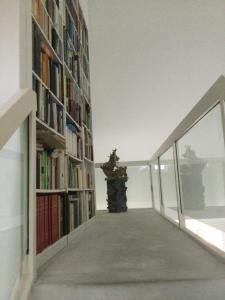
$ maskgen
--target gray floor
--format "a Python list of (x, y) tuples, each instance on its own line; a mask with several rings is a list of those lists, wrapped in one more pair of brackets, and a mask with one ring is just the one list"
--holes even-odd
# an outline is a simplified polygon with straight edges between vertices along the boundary
[(157, 300), (196, 300), (200, 299), (209, 300), (225, 300), (225, 265), (218, 260), (185, 234), (150, 209), (143, 210), (131, 210), (127, 213), (117, 214), (99, 213), (94, 223), (72, 244), (55, 257), (42, 271), (33, 289), (32, 299), (39, 300), (91, 300), (129, 300)]

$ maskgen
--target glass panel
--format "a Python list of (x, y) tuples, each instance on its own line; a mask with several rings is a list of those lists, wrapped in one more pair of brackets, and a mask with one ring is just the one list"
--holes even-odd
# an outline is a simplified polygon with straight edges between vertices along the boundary
[(159, 174), (158, 161), (156, 160), (151, 166), (152, 177), (153, 195), (154, 206), (159, 212), (160, 210), (160, 197), (159, 180)]
[(26, 254), (27, 236), (27, 193), (28, 185), (27, 180), (28, 176), (27, 172), (28, 156), (27, 149), (28, 143), (27, 126), (27, 122), (24, 123), (13, 135), (4, 147), (0, 151), (0, 234), (0, 259), (1, 273), (5, 276), (1, 276), (0, 285), (0, 299), (8, 299), (17, 279), (21, 272), (22, 260)]
[(165, 215), (166, 215), (176, 222), (178, 222), (178, 218), (177, 197), (176, 185), (175, 172), (175, 168), (173, 152), (173, 148), (171, 147), (170, 149), (163, 154), (160, 158), (160, 168), (161, 180), (162, 192), (162, 196), (164, 207)]
[(178, 145), (179, 170), (181, 185), (181, 192), (183, 213), (185, 217), (185, 221), (186, 227), (209, 242), (221, 249), (225, 251), (225, 171), (224, 142), (220, 109), (218, 105), (212, 110), (192, 128), (191, 128), (187, 134), (179, 140)]
[(96, 196), (96, 209), (99, 210), (107, 210), (107, 200), (106, 202), (107, 196), (107, 188), (105, 178), (105, 176), (101, 168), (95, 168), (95, 178)]
[(127, 203), (128, 209), (131, 208), (148, 208), (152, 206), (151, 196), (150, 189), (150, 178), (149, 167), (147, 166), (130, 166), (127, 168), (128, 180), (126, 184), (127, 188)]
[[(128, 181), (126, 182), (127, 190), (127, 204), (128, 208), (147, 208), (152, 206), (150, 187), (149, 183), (150, 181), (149, 166), (127, 166)], [(107, 187), (105, 179), (105, 176), (101, 168), (96, 168), (95, 171), (96, 196), (96, 204), (98, 210), (107, 210)]]

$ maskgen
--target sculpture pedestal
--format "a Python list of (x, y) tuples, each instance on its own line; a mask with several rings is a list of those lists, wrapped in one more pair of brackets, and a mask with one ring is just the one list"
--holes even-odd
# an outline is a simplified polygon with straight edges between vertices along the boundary
[(127, 204), (126, 206), (127, 199), (126, 192), (127, 188), (125, 184), (125, 183), (127, 180), (128, 179), (116, 178), (108, 178), (106, 179), (107, 183), (107, 191), (108, 197), (107, 201), (108, 205), (108, 211), (111, 213), (126, 212), (127, 210)]

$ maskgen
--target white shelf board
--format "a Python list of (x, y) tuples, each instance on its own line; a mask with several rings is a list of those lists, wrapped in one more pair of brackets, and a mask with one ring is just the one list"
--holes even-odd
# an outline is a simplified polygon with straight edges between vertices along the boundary
[(65, 140), (65, 136), (64, 136), (58, 132), (54, 129), (52, 128), (43, 121), (41, 120), (40, 120), (37, 116), (36, 121), (48, 130), (52, 132), (53, 134), (57, 135), (63, 139)]
[(44, 122), (38, 118), (36, 118), (37, 126), (37, 140), (38, 140), (43, 143), (44, 143), (49, 146), (54, 148), (65, 149), (65, 137), (49, 126)]
[(44, 8), (45, 12), (49, 19), (51, 24), (54, 28), (57, 33), (58, 36), (62, 43), (62, 38), (59, 33), (56, 26), (55, 25), (51, 17), (48, 12), (47, 7), (46, 9), (44, 2), (43, 4), (43, 0), (41, 0), (42, 4), (42, 5)]
[(43, 85), (45, 89), (49, 91), (50, 94), (54, 99), (57, 103), (58, 104), (64, 108), (64, 105), (60, 100), (50, 89), (43, 81), (36, 73), (35, 71), (32, 71), (32, 73), (36, 78), (37, 79), (39, 80), (42, 85)]
[(91, 105), (90, 100), (89, 102), (85, 94), (83, 93), (82, 95), (88, 105), (91, 107)]
[(68, 243), (68, 239), (67, 235), (61, 238), (53, 244), (48, 247), (39, 254), (38, 254), (36, 258), (37, 258), (37, 268), (39, 268), (45, 264), (46, 262), (60, 251), (66, 247), (67, 247)]
[(67, 191), (70, 192), (82, 192), (83, 190), (84, 189), (76, 188), (68, 188)]
[(52, 53), (55, 58), (55, 60), (56, 58), (61, 65), (62, 65), (62, 60), (61, 60), (56, 52), (52, 46), (48, 38), (43, 30), (36, 19), (34, 15), (32, 15), (32, 18), (34, 22), (38, 28), (40, 32), (47, 44), (49, 49)]
[(67, 65), (65, 61), (64, 62), (64, 68), (67, 73), (73, 81), (74, 83), (78, 88), (80, 91), (80, 88), (77, 82), (72, 73), (72, 72)]
[(61, 193), (65, 193), (66, 191), (66, 189), (36, 189), (36, 193), (39, 194), (48, 194)]
[(92, 222), (96, 221), (96, 217), (94, 215), (94, 217), (86, 221), (80, 225), (68, 234), (68, 244), (71, 243), (75, 242), (77, 237), (78, 237), (80, 233), (81, 233), (85, 230), (90, 226)]
[(92, 135), (92, 131), (86, 126), (87, 125), (83, 123), (83, 126), (87, 131), (90, 135)]
[(91, 160), (85, 157), (84, 156), (84, 160), (89, 163), (94, 164), (94, 161)]
[(70, 158), (73, 160), (79, 162), (77, 163), (81, 163), (84, 161), (82, 159), (78, 158), (67, 152), (65, 154)]
[(69, 118), (72, 123), (77, 127), (77, 130), (78, 128), (80, 132), (81, 131), (81, 127), (80, 126), (72, 117), (67, 111), (66, 114), (67, 118)]

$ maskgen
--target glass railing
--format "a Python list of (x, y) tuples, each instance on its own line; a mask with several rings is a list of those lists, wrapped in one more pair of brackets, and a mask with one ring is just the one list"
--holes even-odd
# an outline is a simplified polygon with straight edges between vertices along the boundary
[(0, 269), (1, 278), (0, 283), (0, 299), (26, 299), (28, 295), (35, 275), (34, 270), (35, 221), (35, 213), (34, 200), (35, 192), (34, 188), (35, 170), (34, 158), (35, 154), (35, 123), (36, 97), (34, 92), (30, 89), (20, 89), (0, 107)]
[(224, 130), (225, 126), (224, 113), (224, 96), (221, 87), (225, 87), (225, 78), (221, 77), (165, 142), (159, 149), (153, 157), (151, 163), (151, 172), (154, 206), (164, 216), (173, 221), (202, 240), (212, 245), (217, 249), (225, 251), (225, 146), (225, 139)]
[(0, 235), (0, 258), (1, 274), (2, 274), (0, 282), (0, 299), (9, 299), (16, 282), (22, 271), (22, 264), (28, 249), (28, 219), (27, 215), (28, 205), (28, 121), (26, 120), (16, 131), (0, 151)]
[[(126, 165), (127, 167), (128, 181), (126, 182), (127, 190), (127, 203), (128, 209), (137, 208), (148, 208), (152, 206), (151, 195), (149, 184), (149, 166), (147, 163), (139, 162), (132, 163), (126, 162), (128, 163), (120, 163), (120, 165)], [(95, 175), (96, 197), (96, 202), (97, 210), (107, 210), (107, 187), (104, 174), (102, 170), (99, 165), (96, 165), (95, 170)]]

